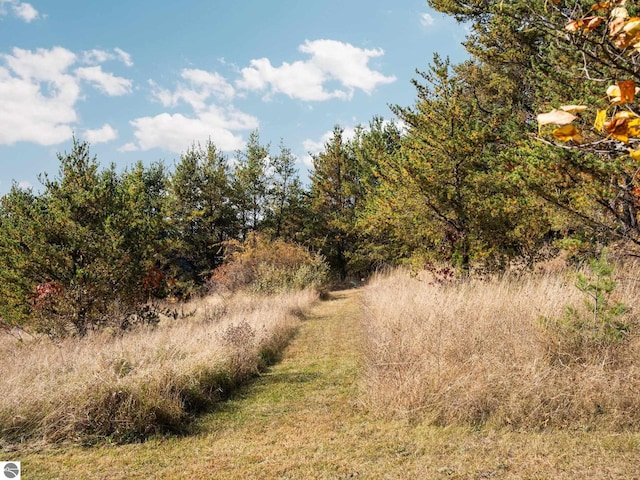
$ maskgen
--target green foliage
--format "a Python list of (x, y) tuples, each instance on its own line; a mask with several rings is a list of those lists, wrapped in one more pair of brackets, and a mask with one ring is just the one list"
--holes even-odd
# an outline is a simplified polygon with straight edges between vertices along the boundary
[[(581, 145), (576, 143), (550, 147), (555, 142), (537, 139), (535, 115), (565, 105), (602, 105), (603, 100), (609, 107), (604, 91), (609, 82), (632, 78), (640, 82), (637, 66), (638, 53), (630, 50), (629, 55), (621, 54), (606, 31), (606, 22), (592, 35), (582, 31), (568, 33), (566, 27), (569, 20), (592, 15), (607, 15), (612, 5), (601, 3), (602, 14), (590, 9), (597, 2), (584, 0), (553, 2), (546, 0), (505, 2), (496, 0), (475, 2), (456, 0), (428, 0), (431, 6), (471, 26), (471, 32), (465, 45), (474, 60), (486, 74), (482, 83), (473, 82), (482, 90), (497, 93), (505, 113), (502, 122), (508, 122), (516, 134), (506, 139), (505, 150), (526, 186), (540, 198), (572, 217), (556, 231), (579, 230), (579, 235), (592, 238), (592, 243), (622, 239), (639, 244), (638, 203), (632, 192), (637, 186), (636, 164), (629, 157), (626, 146), (615, 143), (605, 132), (598, 138), (591, 138)], [(593, 112), (579, 116), (575, 126), (582, 132), (592, 128), (594, 116)], [(495, 112), (494, 102), (483, 102), (488, 114)], [(637, 13), (637, 7), (627, 2), (626, 7), (631, 17)]]
[(349, 258), (357, 248), (358, 234), (356, 227), (356, 213), (363, 196), (360, 181), (360, 172), (358, 163), (343, 138), (343, 129), (336, 125), (331, 139), (326, 143), (323, 151), (313, 157), (314, 169), (311, 175), (311, 184), (310, 199), (311, 211), (314, 216), (312, 231), (313, 246), (321, 251), (335, 271), (344, 279), (350, 269)]
[(222, 263), (223, 253), (222, 243), (230, 238), (234, 238), (240, 228), (232, 198), (231, 174), (226, 158), (211, 141), (203, 147), (194, 145), (183, 154), (168, 182), (169, 186), (169, 213), (170, 251), (168, 259), (170, 273), (176, 284), (171, 294), (186, 297), (205, 282), (205, 277), (214, 268)]
[(589, 262), (590, 269), (589, 273), (578, 273), (575, 285), (586, 297), (583, 306), (567, 306), (562, 317), (554, 319), (542, 318), (542, 323), (549, 345), (548, 352), (552, 362), (564, 365), (576, 362), (597, 362), (603, 359), (610, 362), (615, 360), (615, 350), (625, 344), (635, 326), (635, 320), (628, 305), (614, 300), (616, 283), (613, 277), (615, 267), (608, 261), (606, 249), (603, 249), (599, 258), (593, 259)]
[(60, 166), (58, 179), (42, 178), (44, 192), (38, 196), (14, 186), (10, 194), (2, 199), (2, 232), (0, 236), (0, 254), (2, 258), (2, 318), (7, 322), (37, 330), (52, 336), (64, 336), (71, 333), (83, 335), (92, 329), (108, 325), (123, 328), (140, 321), (154, 321), (156, 317), (144, 303), (152, 293), (145, 288), (148, 275), (162, 249), (163, 213), (163, 170), (159, 164), (146, 170), (140, 165), (120, 176), (112, 168), (100, 171), (97, 161), (90, 155), (88, 144), (74, 141), (72, 152), (59, 156)]
[(236, 208), (240, 222), (241, 237), (246, 238), (248, 232), (258, 230), (265, 217), (266, 202), (269, 185), (269, 179), (267, 173), (269, 153), (269, 146), (261, 145), (258, 131), (254, 131), (250, 134), (245, 151), (237, 151), (233, 179), (233, 202)]

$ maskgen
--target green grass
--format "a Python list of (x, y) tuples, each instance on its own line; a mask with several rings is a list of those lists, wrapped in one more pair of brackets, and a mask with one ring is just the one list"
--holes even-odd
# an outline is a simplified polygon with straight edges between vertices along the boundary
[(457, 427), (444, 428), (377, 417), (363, 407), (359, 382), (360, 366), (360, 304), (358, 291), (336, 293), (311, 311), (280, 363), (245, 387), (216, 410), (199, 418), (190, 435), (153, 438), (144, 443), (118, 446), (106, 444), (85, 448), (77, 446), (32, 446), (28, 449), (0, 452), (2, 459), (22, 460), (25, 479), (73, 478), (78, 479), (329, 479), (352, 478), (381, 479), (471, 479), (494, 478), (516, 479), (637, 478), (640, 452), (640, 434), (553, 430), (539, 432)]

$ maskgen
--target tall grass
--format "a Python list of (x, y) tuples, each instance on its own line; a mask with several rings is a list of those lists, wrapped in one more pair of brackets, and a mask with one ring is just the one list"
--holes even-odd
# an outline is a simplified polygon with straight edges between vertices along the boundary
[[(413, 278), (403, 271), (376, 278), (364, 291), (364, 316), (365, 400), (371, 409), (382, 414), (419, 416), (437, 425), (460, 424), (487, 424), (520, 428), (566, 427), (571, 428), (609, 428), (640, 427), (640, 342), (637, 335), (637, 319), (631, 311), (631, 334), (618, 344), (595, 348), (579, 361), (569, 363), (557, 362), (556, 348), (562, 344), (555, 331), (547, 329), (545, 319), (561, 317), (567, 305), (582, 305), (585, 296), (574, 286), (574, 277), (570, 272), (502, 278), (488, 281), (472, 280), (441, 284), (428, 278)], [(635, 308), (640, 291), (640, 283), (629, 276), (620, 280), (616, 293), (624, 303)]]
[(89, 442), (104, 438), (119, 442), (137, 440), (156, 433), (184, 431), (194, 413), (209, 407), (232, 392), (235, 387), (276, 359), (291, 338), (300, 321), (299, 313), (316, 299), (317, 293), (305, 291), (261, 299), (241, 295), (227, 300), (211, 297), (184, 306), (185, 316), (177, 319), (165, 319), (157, 328), (143, 327), (120, 336), (103, 333), (80, 339), (66, 339), (58, 343), (42, 338), (20, 342), (9, 336), (0, 338), (0, 370), (3, 378), (0, 384), (0, 442), (18, 442), (29, 438), (55, 442), (67, 440)]

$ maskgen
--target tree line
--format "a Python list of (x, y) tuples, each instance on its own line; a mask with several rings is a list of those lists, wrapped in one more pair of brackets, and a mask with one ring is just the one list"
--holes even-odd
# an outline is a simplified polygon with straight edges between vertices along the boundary
[[(637, 6), (625, 6), (625, 0), (609, 2), (542, 0), (505, 2), (488, 0), (428, 0), (430, 6), (470, 25), (467, 47), (471, 59), (456, 65), (436, 54), (425, 71), (417, 71), (415, 104), (390, 106), (397, 121), (386, 121), (380, 116), (357, 128), (353, 138), (345, 138), (343, 127), (337, 126), (321, 152), (313, 156), (313, 168), (308, 183), (300, 181), (292, 151), (281, 142), (275, 154), (253, 131), (243, 149), (230, 158), (211, 143), (189, 147), (171, 170), (161, 163), (144, 166), (141, 162), (118, 174), (113, 166), (102, 170), (86, 143), (75, 141), (71, 152), (59, 155), (60, 169), (55, 179), (43, 174), (41, 194), (15, 186), (0, 201), (0, 318), (7, 325), (22, 325), (36, 318), (46, 327), (57, 314), (71, 319), (79, 334), (114, 317), (127, 324), (146, 319), (149, 297), (188, 296), (205, 285), (208, 277), (224, 262), (226, 241), (244, 241), (257, 232), (269, 239), (299, 244), (323, 255), (337, 276), (362, 275), (384, 266), (411, 263), (423, 266), (446, 264), (467, 275), (474, 267), (496, 272), (515, 262), (526, 266), (562, 247), (580, 255), (613, 243), (634, 255), (640, 242), (638, 167), (634, 152), (640, 133), (628, 125), (638, 115), (633, 101), (617, 102), (612, 119), (596, 138), (556, 129), (551, 136), (540, 123), (540, 113), (571, 104), (593, 106), (612, 101), (603, 95), (603, 85), (618, 81), (639, 81), (640, 48), (634, 48)], [(592, 120), (584, 113), (571, 114), (583, 131), (590, 128)], [(611, 29), (613, 23), (622, 25), (614, 35)], [(626, 124), (625, 136), (617, 130)]]

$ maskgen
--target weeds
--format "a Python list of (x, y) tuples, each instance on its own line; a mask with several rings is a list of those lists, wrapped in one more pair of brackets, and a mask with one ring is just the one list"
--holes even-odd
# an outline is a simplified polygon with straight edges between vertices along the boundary
[[(401, 271), (374, 280), (364, 291), (365, 370), (364, 383), (364, 402), (374, 411), (382, 415), (418, 416), (438, 425), (460, 424), (467, 425), (489, 424), (519, 428), (543, 428), (547, 427), (590, 428), (603, 427), (617, 429), (640, 426), (640, 401), (636, 392), (640, 391), (640, 343), (632, 330), (614, 349), (593, 343), (583, 345), (583, 359), (579, 362), (557, 362), (549, 355), (550, 343), (548, 329), (541, 325), (539, 318), (553, 318), (568, 305), (580, 304), (583, 293), (575, 287), (568, 274), (509, 277), (488, 281), (468, 280), (447, 285), (425, 279), (413, 278)], [(622, 303), (631, 304), (640, 292), (637, 281), (628, 281), (615, 291)], [(605, 318), (605, 305), (614, 306), (600, 301), (600, 321)], [(567, 334), (558, 330), (556, 338)]]
[[(114, 335), (105, 331), (78, 338), (62, 339), (55, 343), (46, 337), (20, 342), (9, 336), (0, 337), (0, 368), (3, 372), (3, 382), (0, 386), (0, 441), (16, 443), (34, 438), (53, 442), (68, 441), (93, 442), (106, 439), (116, 442), (128, 442), (143, 439), (154, 434), (184, 431), (196, 413), (210, 407), (233, 391), (235, 387), (277, 359), (300, 323), (295, 313), (308, 307), (318, 296), (314, 293), (306, 291), (262, 300), (240, 295), (224, 301), (212, 297), (192, 302), (185, 308), (192, 313), (188, 318), (166, 318), (155, 328), (141, 326), (125, 335)], [(217, 305), (224, 305), (224, 314), (216, 315), (213, 322), (210, 313)]]

